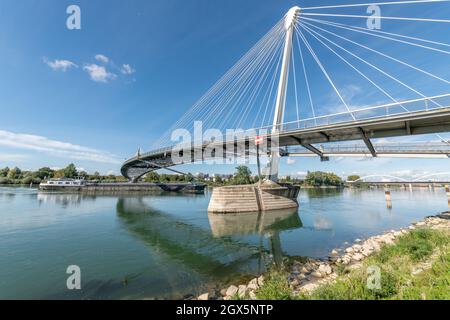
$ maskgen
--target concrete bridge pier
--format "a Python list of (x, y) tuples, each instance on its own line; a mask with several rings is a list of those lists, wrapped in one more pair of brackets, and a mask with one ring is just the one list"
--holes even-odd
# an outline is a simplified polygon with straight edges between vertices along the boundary
[(252, 185), (229, 186), (214, 188), (212, 194), (208, 209), (209, 213), (225, 214), (230, 213), (261, 212), (283, 209), (287, 209), (298, 208), (298, 204), (297, 199), (300, 187), (289, 185), (281, 185), (269, 180), (265, 180)]
[(445, 188), (446, 193), (448, 201), (448, 205), (450, 208), (450, 186), (448, 185), (446, 185)]
[(388, 209), (392, 209), (392, 203), (391, 192), (388, 190), (386, 190), (385, 193), (386, 202), (387, 206)]

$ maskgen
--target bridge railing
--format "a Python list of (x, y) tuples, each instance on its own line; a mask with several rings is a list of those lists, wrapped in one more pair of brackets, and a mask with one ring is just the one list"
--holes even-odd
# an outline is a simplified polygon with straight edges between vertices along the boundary
[[(450, 94), (417, 99), (363, 108), (310, 118), (297, 121), (288, 122), (281, 125), (280, 131), (284, 132), (301, 129), (309, 129), (320, 126), (324, 126), (355, 121), (368, 120), (393, 116), (399, 116), (417, 112), (450, 108)], [(271, 129), (271, 125), (263, 128)]]
[[(442, 95), (405, 101), (358, 109), (310, 118), (297, 121), (288, 122), (281, 125), (278, 131), (287, 132), (302, 129), (312, 129), (316, 127), (356, 121), (378, 119), (393, 116), (399, 116), (419, 112), (450, 108), (450, 94)], [(173, 150), (173, 146), (169, 146), (157, 149), (142, 154), (138, 157), (144, 158), (160, 154), (168, 153)], [(267, 126), (265, 127), (252, 129), (248, 131), (258, 132), (263, 131), (268, 132), (269, 134), (273, 133), (273, 126)], [(194, 145), (207, 145), (207, 141), (198, 141), (197, 144), (194, 141)], [(125, 162), (125, 164), (137, 160), (137, 156)]]

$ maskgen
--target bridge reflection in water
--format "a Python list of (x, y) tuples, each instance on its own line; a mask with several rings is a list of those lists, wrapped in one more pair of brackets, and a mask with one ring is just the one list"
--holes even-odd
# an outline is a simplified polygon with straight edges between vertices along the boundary
[[(218, 280), (227, 280), (231, 276), (248, 272), (252, 270), (258, 273), (262, 271), (265, 265), (270, 262), (280, 263), (283, 255), (280, 239), (281, 232), (302, 227), (302, 223), (296, 210), (270, 212), (262, 213), (251, 213), (237, 216), (233, 215), (208, 215), (211, 231), (178, 219), (168, 214), (153, 209), (144, 202), (142, 198), (120, 198), (117, 203), (117, 213), (127, 229), (135, 236), (157, 252), (193, 271)], [(246, 241), (244, 236), (256, 234), (260, 235), (259, 246)], [(268, 238), (269, 244), (269, 249), (265, 248), (263, 242), (264, 236)], [(257, 262), (257, 269), (253, 268)]]
[(215, 214), (209, 213), (208, 216), (212, 232), (215, 237), (251, 235), (259, 234), (260, 238), (260, 248), (263, 249), (263, 237), (266, 236), (268, 238), (270, 251), (273, 257), (273, 262), (278, 265), (281, 264), (283, 256), (280, 238), (280, 232), (295, 229), (302, 228), (302, 223), (298, 214), (297, 209), (281, 210), (240, 214)]

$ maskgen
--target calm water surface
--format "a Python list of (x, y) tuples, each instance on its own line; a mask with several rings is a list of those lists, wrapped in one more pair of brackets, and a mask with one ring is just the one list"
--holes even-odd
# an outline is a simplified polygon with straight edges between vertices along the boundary
[[(42, 194), (33, 189), (0, 187), (0, 299), (16, 298), (21, 299), (105, 299), (180, 298), (189, 293), (198, 294), (214, 286), (231, 281), (242, 275), (257, 275), (269, 261), (278, 261), (284, 256), (326, 257), (333, 248), (341, 247), (357, 238), (364, 238), (392, 229), (403, 227), (426, 216), (449, 210), (444, 189), (428, 190), (392, 190), (393, 208), (387, 209), (383, 190), (304, 190), (299, 195), (300, 210), (269, 213), (263, 215), (251, 214), (236, 216), (207, 215), (207, 208), (210, 195), (176, 195), (172, 194), (93, 196), (71, 194)], [(66, 270), (69, 265), (78, 265), (81, 269), (82, 291), (69, 291), (66, 287)]]

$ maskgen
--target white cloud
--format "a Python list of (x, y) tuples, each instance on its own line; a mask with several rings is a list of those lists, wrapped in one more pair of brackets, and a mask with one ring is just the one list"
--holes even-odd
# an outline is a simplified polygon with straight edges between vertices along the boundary
[(303, 171), (300, 171), (296, 172), (296, 175), (300, 177), (307, 177), (305, 176), (309, 173)]
[(0, 161), (4, 161), (4, 162), (9, 161), (18, 162), (16, 161), (21, 161), (29, 157), (27, 155), (19, 154), (6, 154), (2, 153), (1, 155), (0, 153)]
[(68, 60), (58, 60), (50, 61), (45, 58), (44, 57), (44, 62), (51, 68), (55, 71), (61, 71), (65, 72), (69, 69), (78, 67), (76, 64)]
[(97, 54), (95, 57), (96, 60), (106, 64), (107, 63), (109, 62), (109, 58), (106, 56), (102, 54)]
[(12, 147), (12, 148), (32, 150), (40, 152), (44, 152), (51, 155), (76, 160), (85, 160), (102, 163), (107, 163), (120, 164), (121, 162), (118, 157), (110, 153), (95, 149), (74, 144), (49, 139), (45, 137), (36, 135), (23, 134), (0, 130), (0, 146)]
[(83, 68), (89, 75), (92, 81), (105, 83), (109, 81), (109, 80), (113, 80), (117, 77), (116, 75), (112, 73), (107, 71), (105, 67), (97, 65), (98, 64), (88, 64), (83, 67)]
[(348, 85), (342, 89), (341, 94), (343, 98), (346, 102), (350, 102), (356, 97), (363, 92), (362, 88), (356, 85), (351, 84), (349, 85)]
[(134, 73), (135, 73), (136, 70), (132, 68), (129, 64), (123, 64), (121, 68), (121, 72), (126, 75), (130, 75)]
[(286, 162), (288, 165), (291, 165), (296, 163), (296, 160), (291, 158), (288, 158)]
[(333, 224), (331, 220), (323, 216), (316, 216), (314, 220), (314, 228), (317, 230), (329, 230), (332, 228)]

